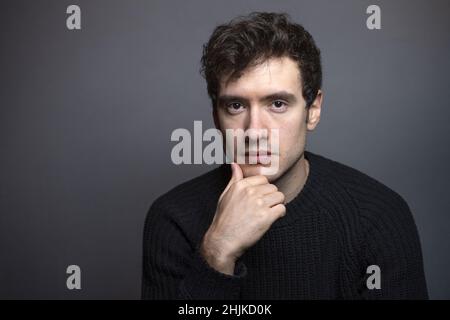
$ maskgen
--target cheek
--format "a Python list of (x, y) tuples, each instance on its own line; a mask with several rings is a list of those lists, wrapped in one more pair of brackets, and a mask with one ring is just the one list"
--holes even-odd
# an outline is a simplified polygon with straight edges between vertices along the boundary
[(296, 148), (302, 139), (303, 126), (301, 124), (299, 119), (292, 119), (285, 122), (285, 125), (281, 126), (280, 131), (280, 149), (287, 151), (292, 148)]
[(296, 155), (302, 148), (304, 144), (305, 134), (305, 125), (302, 125), (300, 118), (299, 120), (286, 122), (287, 124), (280, 129), (280, 134), (279, 138), (280, 142), (280, 152), (283, 158), (289, 158)]

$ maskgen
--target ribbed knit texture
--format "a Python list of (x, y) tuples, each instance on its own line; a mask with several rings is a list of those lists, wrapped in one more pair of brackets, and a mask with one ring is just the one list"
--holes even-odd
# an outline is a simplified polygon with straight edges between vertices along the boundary
[[(286, 207), (286, 215), (275, 221), (262, 238), (237, 261), (234, 276), (223, 274), (210, 267), (200, 254), (198, 249), (203, 236), (213, 219), (218, 199), (231, 177), (230, 165), (223, 165), (174, 188), (154, 201), (147, 215), (144, 232), (142, 298), (147, 299), (428, 299), (421, 248), (416, 226), (408, 206), (401, 196), (378, 181), (357, 170), (306, 150), (305, 157), (309, 162), (310, 170), (303, 189)], [(371, 265), (378, 265), (381, 270), (381, 289), (367, 289), (367, 267)]]

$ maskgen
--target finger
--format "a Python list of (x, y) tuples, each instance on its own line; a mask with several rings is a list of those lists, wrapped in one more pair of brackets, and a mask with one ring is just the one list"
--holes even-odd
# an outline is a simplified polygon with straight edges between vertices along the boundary
[(245, 181), (246, 184), (250, 186), (255, 186), (259, 185), (268, 184), (269, 183), (267, 177), (266, 177), (263, 175), (254, 175), (256, 176), (251, 176), (244, 179), (241, 181)]
[(270, 207), (274, 206), (278, 204), (283, 204), (285, 199), (285, 197), (283, 193), (278, 191), (273, 193), (268, 194), (263, 197), (264, 201), (264, 203)]
[(243, 173), (241, 168), (238, 164), (233, 162), (232, 164), (231, 162), (232, 174), (231, 180), (232, 180), (235, 182), (243, 179)]
[(277, 219), (286, 215), (286, 208), (284, 204), (278, 204), (268, 209), (271, 211), (269, 211), (272, 216), (276, 217), (276, 219)]
[(222, 193), (222, 195), (226, 193), (233, 183), (234, 183), (243, 179), (243, 174), (242, 170), (238, 164), (234, 162), (232, 162), (231, 165), (232, 174), (228, 184), (227, 185)]
[(254, 186), (251, 188), (254, 188), (256, 194), (261, 195), (265, 195), (273, 193), (278, 191), (278, 188), (273, 184), (263, 184), (261, 185)]

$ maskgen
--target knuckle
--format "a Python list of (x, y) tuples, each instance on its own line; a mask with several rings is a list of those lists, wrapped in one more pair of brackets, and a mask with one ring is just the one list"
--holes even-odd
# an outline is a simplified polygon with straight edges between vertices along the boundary
[(264, 200), (260, 197), (258, 197), (255, 202), (257, 206), (261, 207), (264, 206)]
[(247, 196), (251, 196), (251, 195), (255, 194), (255, 189), (252, 187), (247, 187), (245, 191), (247, 195)]

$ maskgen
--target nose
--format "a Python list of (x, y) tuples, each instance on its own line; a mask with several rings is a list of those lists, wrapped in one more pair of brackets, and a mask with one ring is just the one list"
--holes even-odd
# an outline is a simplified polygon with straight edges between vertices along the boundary
[(268, 129), (266, 121), (263, 110), (257, 106), (253, 107), (252, 105), (248, 114), (248, 122), (246, 128), (246, 136), (247, 140), (253, 141), (257, 141), (263, 139), (268, 139)]

